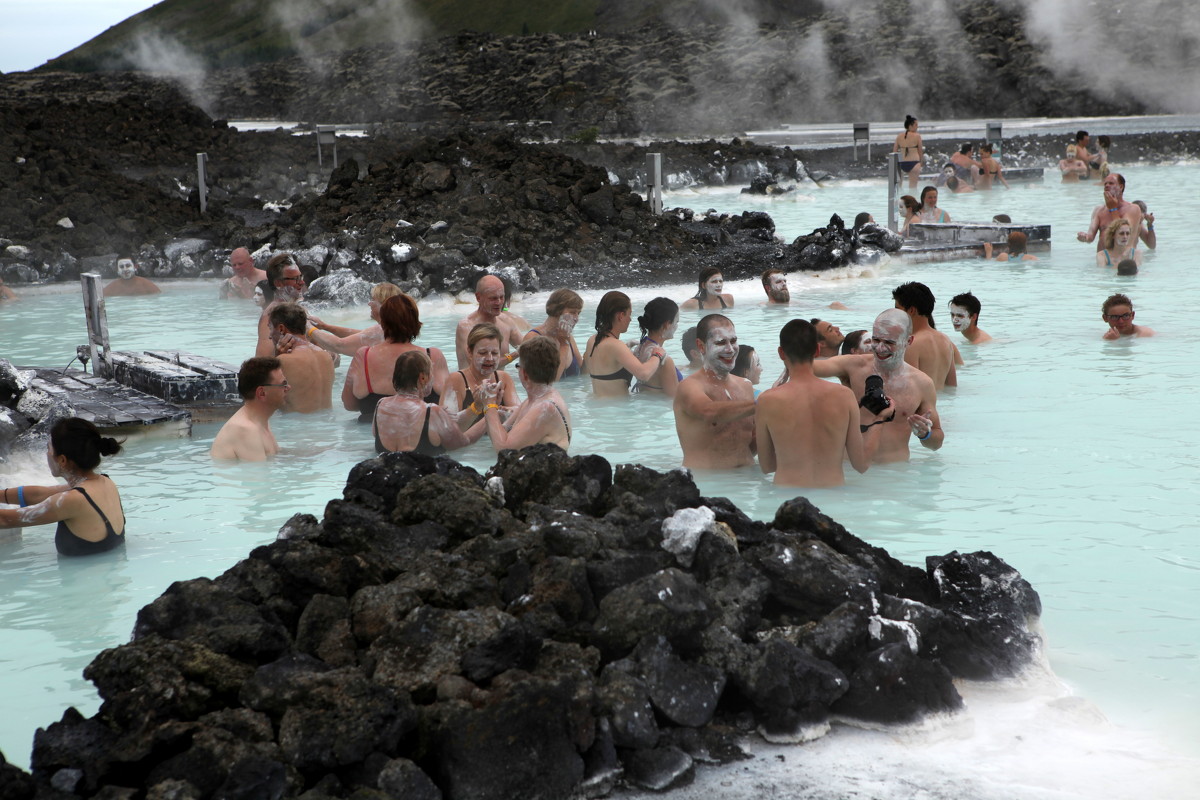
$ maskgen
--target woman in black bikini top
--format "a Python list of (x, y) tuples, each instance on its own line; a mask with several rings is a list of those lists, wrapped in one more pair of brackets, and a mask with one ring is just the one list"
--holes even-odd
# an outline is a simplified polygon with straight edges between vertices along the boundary
[(483, 401), (472, 388), (487, 382), (499, 381), (502, 386), (498, 402), (501, 406), (515, 408), (519, 402), (512, 376), (506, 372), (496, 369), (503, 361), (500, 351), (501, 333), (497, 327), (489, 323), (479, 323), (472, 328), (467, 337), (467, 351), (469, 359), (465, 370), (459, 370), (451, 374), (446, 382), (442, 404), (451, 415), (457, 414), (459, 428), (465, 431), (483, 418)]
[(595, 328), (598, 332), (590, 338), (585, 348), (585, 369), (591, 375), (593, 392), (598, 397), (619, 397), (628, 395), (633, 378), (643, 381), (650, 379), (658, 369), (666, 353), (660, 347), (655, 347), (646, 362), (642, 362), (619, 337), (628, 330), (632, 316), (631, 302), (628, 296), (618, 291), (610, 291), (603, 296), (597, 307)]
[(698, 293), (680, 304), (680, 308), (685, 310), (724, 309), (733, 307), (734, 300), (731, 294), (722, 293), (723, 285), (723, 277), (719, 269), (715, 267), (707, 267), (699, 273), (698, 284)]
[(119, 492), (114, 482), (106, 475), (94, 472), (102, 457), (114, 455), (121, 451), (121, 442), (102, 436), (92, 423), (77, 417), (58, 420), (52, 428), (47, 450), (47, 458), (52, 474), (67, 480), (64, 485), (11, 487), (3, 490), (2, 499), (5, 504), (19, 506), (14, 509), (0, 509), (0, 529), (58, 522), (55, 540), (57, 551), (64, 555), (83, 555), (104, 552), (124, 545), (125, 518)]

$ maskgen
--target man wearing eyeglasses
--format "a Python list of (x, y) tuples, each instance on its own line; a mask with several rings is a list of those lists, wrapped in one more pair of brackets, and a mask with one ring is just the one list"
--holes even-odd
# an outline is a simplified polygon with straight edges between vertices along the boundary
[(306, 286), (303, 275), (293, 256), (289, 253), (279, 253), (271, 258), (267, 265), (267, 276), (274, 290), (274, 298), (271, 303), (264, 307), (258, 323), (258, 337), (255, 353), (257, 357), (269, 357), (275, 355), (275, 346), (270, 337), (269, 314), (276, 306), (288, 302), (297, 302), (302, 300)]
[(211, 458), (219, 460), (263, 461), (279, 453), (278, 445), (269, 425), (269, 418), (284, 405), (290, 388), (278, 359), (254, 357), (243, 362), (238, 373), (238, 391), (243, 400), (242, 406), (225, 424), (217, 434), (210, 451)]
[(1131, 299), (1126, 295), (1119, 293), (1110, 296), (1105, 300), (1102, 309), (1102, 318), (1110, 327), (1104, 334), (1102, 338), (1108, 340), (1113, 340), (1125, 337), (1147, 337), (1155, 335), (1155, 331), (1148, 327), (1133, 324), (1135, 314)]

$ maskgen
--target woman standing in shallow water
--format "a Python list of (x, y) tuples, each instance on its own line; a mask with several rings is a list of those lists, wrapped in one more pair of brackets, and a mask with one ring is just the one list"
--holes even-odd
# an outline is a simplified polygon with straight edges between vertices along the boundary
[(124, 545), (125, 519), (118, 488), (107, 475), (95, 472), (103, 456), (111, 456), (121, 451), (121, 444), (112, 438), (102, 436), (93, 424), (85, 420), (73, 417), (59, 420), (52, 428), (47, 448), (47, 461), (52, 475), (66, 479), (66, 484), (51, 486), (17, 486), (3, 489), (2, 498), (5, 504), (18, 505), (19, 509), (0, 509), (0, 529), (56, 523), (55, 544), (59, 553), (65, 555), (84, 555), (104, 552)]
[(900, 152), (900, 159), (899, 164), (900, 170), (908, 175), (908, 182), (910, 190), (915, 188), (919, 178), (924, 156), (922, 138), (917, 132), (918, 126), (918, 120), (909, 114), (905, 119), (903, 132), (896, 137), (892, 152)]

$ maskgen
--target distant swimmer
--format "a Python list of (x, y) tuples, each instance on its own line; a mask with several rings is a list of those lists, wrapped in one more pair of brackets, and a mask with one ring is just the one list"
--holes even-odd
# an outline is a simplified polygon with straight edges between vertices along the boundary
[(1156, 249), (1157, 240), (1154, 225), (1155, 219), (1154, 214), (1150, 213), (1146, 203), (1141, 200), (1136, 200), (1132, 202), (1139, 207), (1143, 214), (1143, 222), (1138, 231), (1139, 239), (1148, 249), (1152, 250)]
[(481, 389), (485, 403), (485, 418), (488, 435), (496, 452), (545, 443), (556, 444), (564, 450), (569, 450), (572, 437), (571, 415), (565, 401), (553, 385), (557, 377), (559, 362), (559, 348), (551, 338), (538, 336), (525, 342), (519, 348), (518, 376), (526, 393), (526, 399), (506, 421), (502, 421), (497, 399), (501, 384), (495, 383), (485, 384)]
[(920, 201), (921, 205), (920, 209), (913, 219), (909, 221), (910, 226), (913, 222), (928, 223), (951, 223), (951, 217), (938, 207), (938, 189), (934, 186), (927, 186), (922, 189)]
[(683, 451), (683, 466), (695, 469), (716, 469), (746, 466), (754, 462), (754, 419), (755, 405), (753, 389), (749, 381), (731, 374), (738, 352), (737, 337), (733, 322), (723, 315), (709, 313), (697, 324), (696, 337), (703, 367), (680, 382), (673, 406), (677, 434)]
[(763, 272), (761, 278), (764, 291), (767, 297), (767, 305), (785, 305), (790, 304), (790, 291), (785, 273), (779, 269), (773, 268)]
[(920, 175), (924, 154), (922, 138), (918, 132), (919, 123), (916, 118), (907, 114), (904, 123), (904, 131), (895, 138), (892, 152), (900, 152), (899, 169), (908, 176), (908, 182), (910, 190), (915, 188)]
[(1066, 155), (1058, 162), (1057, 167), (1060, 171), (1062, 183), (1076, 183), (1089, 177), (1089, 168), (1087, 162), (1077, 157), (1075, 144), (1067, 145)]
[(258, 282), (267, 279), (267, 273), (255, 266), (254, 259), (246, 248), (240, 247), (232, 251), (229, 258), (232, 275), (220, 284), (219, 295), (222, 299), (236, 298), (245, 299), (252, 299)]
[(1087, 131), (1079, 130), (1075, 136), (1075, 157), (1080, 160), (1086, 163), (1090, 170), (1098, 170), (1104, 155), (1100, 153), (1091, 153), (1089, 149), (1090, 141), (1090, 136)]
[(1142, 208), (1123, 199), (1126, 184), (1125, 179), (1120, 173), (1111, 173), (1103, 180), (1104, 202), (1093, 210), (1090, 224), (1087, 231), (1077, 233), (1077, 239), (1082, 242), (1097, 241), (1097, 252), (1103, 248), (1103, 241), (1099, 234), (1116, 219), (1123, 218), (1129, 220), (1134, 231), (1140, 230), (1143, 218)]
[(1142, 254), (1137, 248), (1137, 239), (1134, 235), (1132, 225), (1128, 219), (1118, 218), (1109, 224), (1104, 230), (1103, 239), (1104, 248), (1096, 254), (1096, 262), (1098, 266), (1112, 267), (1127, 259), (1133, 260), (1135, 264), (1140, 267), (1142, 262)]
[(992, 341), (992, 337), (984, 331), (978, 327), (978, 319), (981, 309), (981, 303), (970, 291), (955, 296), (948, 304), (953, 328), (960, 333), (972, 344), (980, 344)]
[(828, 358), (839, 354), (840, 347), (845, 338), (838, 327), (827, 321), (816, 318), (812, 318), (809, 323), (815, 328), (820, 339), (820, 349), (817, 358)]
[(51, 428), (46, 455), (51, 474), (64, 480), (65, 484), (49, 486), (17, 486), (3, 489), (3, 503), (19, 507), (14, 509), (0, 509), (0, 528), (13, 528), (56, 523), (55, 546), (59, 554), (69, 556), (99, 554), (125, 545), (126, 520), (118, 488), (108, 476), (95, 471), (103, 458), (121, 452), (121, 443), (112, 438), (103, 436), (91, 422), (75, 417), (59, 419)]
[(275, 344), (270, 337), (269, 313), (277, 305), (288, 302), (299, 302), (303, 297), (306, 285), (302, 272), (291, 253), (280, 253), (269, 259), (267, 267), (268, 282), (273, 292), (273, 298), (263, 309), (258, 322), (258, 336), (255, 355), (259, 357), (273, 357), (276, 349)]
[(455, 344), (458, 369), (465, 369), (470, 358), (467, 346), (467, 339), (474, 326), (485, 322), (496, 326), (502, 336), (500, 344), (502, 360), (499, 366), (502, 368), (516, 358), (516, 348), (520, 346), (524, 334), (511, 316), (506, 316), (504, 310), (506, 291), (504, 282), (497, 275), (487, 274), (478, 279), (475, 287), (476, 309), (457, 324), (455, 336)]
[(1155, 335), (1155, 331), (1148, 327), (1134, 324), (1135, 313), (1131, 299), (1124, 294), (1119, 293), (1109, 296), (1102, 305), (1102, 318), (1110, 327), (1103, 335), (1102, 339), (1113, 340), (1125, 337), (1150, 337)]
[(933, 380), (936, 390), (940, 392), (944, 387), (957, 385), (955, 365), (962, 363), (961, 355), (949, 337), (937, 330), (931, 323), (932, 316), (936, 303), (933, 293), (926, 285), (918, 282), (910, 282), (898, 286), (892, 293), (896, 308), (907, 314), (911, 320), (912, 342), (906, 347), (905, 360), (925, 373)]
[(1011, 188), (1004, 176), (1002, 168), (998, 160), (994, 156), (994, 146), (990, 143), (985, 143), (980, 147), (981, 155), (980, 161), (982, 168), (976, 187), (981, 190), (990, 190), (997, 180), (1007, 189)]
[(1016, 261), (1037, 261), (1037, 257), (1027, 252), (1028, 240), (1026, 234), (1020, 231), (1011, 231), (1007, 238), (1007, 250), (993, 255), (995, 245), (990, 242), (984, 242), (984, 259), (993, 259), (999, 262)]
[(269, 314), (270, 336), (272, 342), (278, 344), (280, 338), (290, 334), (291, 340), (288, 352), (276, 354), (290, 389), (286, 394), (285, 411), (297, 413), (309, 413), (332, 408), (332, 391), (334, 376), (334, 366), (331, 354), (304, 339), (304, 332), (307, 321), (306, 312), (299, 304), (292, 302), (276, 305)]
[(968, 142), (961, 145), (959, 151), (951, 155), (950, 162), (955, 168), (955, 176), (960, 181), (973, 185), (978, 182), (978, 178), (983, 169), (982, 163), (972, 157), (975, 149), (973, 144)]
[(116, 267), (118, 278), (105, 286), (103, 292), (103, 297), (152, 295), (161, 293), (161, 289), (155, 283), (148, 279), (137, 275), (137, 265), (132, 259), (123, 257), (117, 260)]
[(689, 310), (724, 309), (733, 307), (734, 301), (732, 295), (723, 292), (723, 275), (717, 267), (708, 267), (700, 272), (698, 279), (699, 289), (695, 295), (680, 304), (680, 309)]
[(278, 454), (279, 448), (269, 424), (270, 416), (284, 407), (289, 387), (279, 360), (273, 357), (254, 357), (243, 362), (238, 373), (238, 391), (243, 401), (241, 408), (228, 420), (217, 434), (210, 451), (211, 458), (219, 460), (263, 461)]
[(878, 446), (883, 423), (892, 422), (897, 411), (889, 405), (873, 406), (878, 412), (862, 406), (849, 388), (815, 377), (812, 365), (821, 340), (813, 326), (804, 320), (794, 319), (785, 324), (780, 333), (779, 355), (786, 365), (789, 381), (778, 387), (766, 390), (759, 398), (755, 418), (756, 439), (760, 467), (765, 474), (773, 472), (775, 484), (803, 487), (826, 487), (844, 485), (843, 456), (847, 457), (855, 470), (862, 474), (867, 470)]
[(932, 380), (924, 373), (904, 361), (905, 351), (912, 338), (910, 316), (897, 309), (887, 309), (876, 318), (872, 331), (872, 355), (849, 355), (813, 362), (813, 372), (819, 378), (844, 378), (849, 380), (851, 391), (859, 398), (867, 396), (867, 376), (877, 375), (883, 379), (883, 388), (871, 394), (877, 397), (880, 390), (896, 410), (896, 417), (889, 423), (882, 424), (873, 463), (906, 461), (910, 459), (909, 438), (914, 435), (927, 450), (938, 450), (945, 440), (936, 406), (937, 393)]
[(396, 358), (391, 379), (394, 393), (380, 400), (376, 407), (373, 424), (376, 452), (414, 452), (425, 455), (435, 456), (477, 442), (484, 430), (483, 419), (477, 419), (465, 432), (461, 430), (452, 415), (435, 402), (427, 402), (433, 389), (433, 363), (424, 351), (418, 349), (404, 352)]
[(5, 283), (2, 275), (0, 275), (0, 301), (11, 300), (16, 300), (20, 297), (9, 287)]

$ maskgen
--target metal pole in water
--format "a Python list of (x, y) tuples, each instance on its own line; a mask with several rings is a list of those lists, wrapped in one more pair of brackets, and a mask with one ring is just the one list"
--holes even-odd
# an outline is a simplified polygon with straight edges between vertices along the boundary
[(662, 153), (648, 153), (646, 157), (647, 173), (647, 198), (650, 204), (652, 213), (656, 215), (661, 215), (663, 210), (662, 189)]
[(199, 193), (199, 201), (200, 211), (202, 214), (206, 212), (207, 200), (206, 171), (207, 153), (197, 153), (197, 168), (198, 178), (197, 182)]
[(109, 339), (104, 301), (100, 274), (92, 272), (80, 274), (82, 293), (88, 332), (88, 345), (90, 352), (93, 374), (103, 377), (111, 378), (113, 371), (109, 348)]
[(897, 210), (898, 185), (902, 174), (899, 168), (899, 152), (892, 152), (887, 156), (888, 188), (888, 228), (895, 233), (898, 229)]

